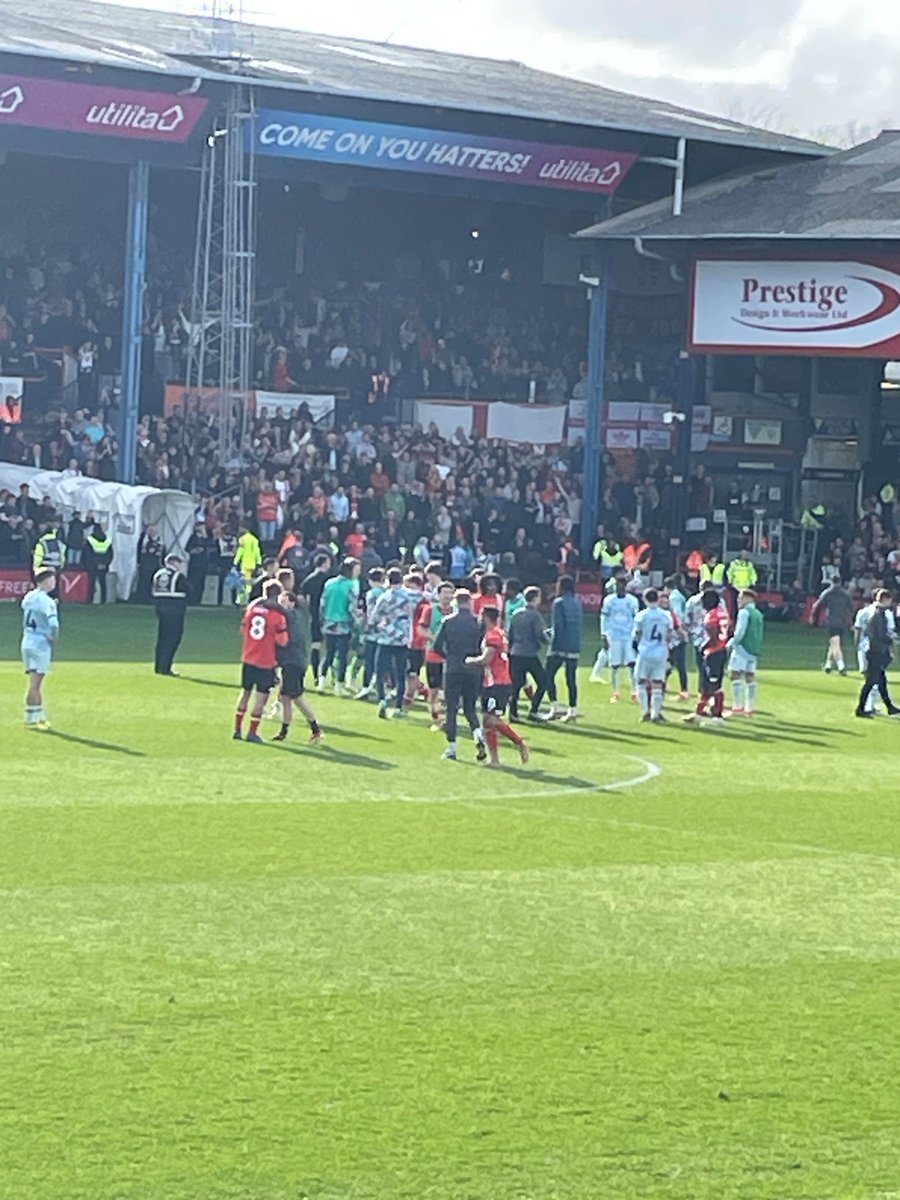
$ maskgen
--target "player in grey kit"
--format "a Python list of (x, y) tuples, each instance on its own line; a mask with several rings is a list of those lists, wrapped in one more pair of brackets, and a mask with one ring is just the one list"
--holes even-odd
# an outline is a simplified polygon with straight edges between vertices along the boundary
[(839, 579), (835, 579), (814, 604), (810, 616), (810, 623), (816, 626), (820, 613), (824, 614), (828, 638), (828, 645), (823, 671), (829, 674), (834, 668), (842, 675), (847, 675), (842, 646), (842, 636), (851, 626), (854, 613), (854, 603), (850, 594)]

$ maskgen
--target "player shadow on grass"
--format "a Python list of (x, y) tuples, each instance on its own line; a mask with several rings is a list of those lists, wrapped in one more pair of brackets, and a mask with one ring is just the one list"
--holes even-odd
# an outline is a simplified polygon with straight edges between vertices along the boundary
[[(632, 732), (620, 729), (613, 730), (602, 726), (595, 729), (578, 728), (572, 725), (548, 721), (545, 728), (552, 729), (554, 734), (573, 735), (599, 742), (618, 741), (623, 742), (632, 747), (646, 743), (649, 736), (654, 744), (666, 742), (673, 743), (678, 740), (657, 732), (659, 725), (648, 729), (642, 726), (641, 730)], [(673, 722), (666, 723), (674, 726)]]
[(57, 729), (50, 729), (45, 732), (45, 736), (54, 737), (67, 742), (100, 750), (136, 757), (147, 757), (146, 753), (132, 748), (83, 737), (61, 731)]
[(717, 731), (720, 736), (729, 737), (733, 740), (743, 740), (749, 742), (774, 743), (790, 743), (820, 748), (826, 747), (827, 743), (817, 739), (785, 735), (780, 732), (780, 725), (777, 731), (765, 732), (759, 727), (749, 728), (745, 725), (739, 726), (730, 721), (725, 728)]
[[(560, 776), (544, 770), (508, 765), (504, 763), (501, 768), (502, 774), (506, 776), (513, 776), (534, 784), (545, 784), (557, 787), (583, 791), (596, 791), (603, 785), (575, 776)], [(462, 765), (475, 768), (485, 773), (485, 768), (478, 763), (465, 760), (458, 760)], [(488, 776), (493, 776), (494, 771), (487, 771)]]
[(325, 760), (342, 765), (365, 768), (380, 771), (388, 771), (396, 768), (396, 764), (339, 749), (331, 745), (321, 743), (314, 747), (308, 747), (269, 742), (265, 744), (272, 750), (300, 755), (312, 759)]

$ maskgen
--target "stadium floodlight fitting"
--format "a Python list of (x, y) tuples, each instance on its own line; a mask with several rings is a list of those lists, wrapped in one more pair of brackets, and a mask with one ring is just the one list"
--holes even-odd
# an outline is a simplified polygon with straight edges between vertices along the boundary
[(587, 276), (583, 274), (579, 274), (579, 283), (590, 288), (596, 288), (600, 286), (600, 278), (596, 276)]
[(670, 425), (676, 422), (681, 423), (686, 422), (686, 414), (679, 411), (669, 410), (662, 413), (662, 420), (665, 425)]

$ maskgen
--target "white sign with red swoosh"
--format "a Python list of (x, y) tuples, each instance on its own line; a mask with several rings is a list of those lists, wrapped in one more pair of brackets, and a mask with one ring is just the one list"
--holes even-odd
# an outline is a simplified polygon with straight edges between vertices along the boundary
[(771, 260), (755, 261), (706, 259), (695, 262), (690, 325), (690, 349), (697, 352), (830, 355), (888, 358), (900, 355), (900, 260)]

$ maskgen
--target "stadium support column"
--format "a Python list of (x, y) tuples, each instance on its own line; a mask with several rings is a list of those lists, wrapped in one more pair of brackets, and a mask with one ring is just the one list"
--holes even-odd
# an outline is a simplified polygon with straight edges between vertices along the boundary
[(671, 516), (670, 543), (677, 568), (685, 548), (686, 523), (689, 516), (689, 482), (694, 411), (695, 404), (704, 386), (705, 360), (682, 350), (679, 357), (675, 437), (673, 507)]
[(121, 481), (133, 485), (136, 477), (136, 446), (140, 399), (142, 337), (146, 263), (149, 195), (149, 162), (140, 160), (129, 167), (127, 230), (123, 312), (122, 364), (118, 436), (118, 473)]
[(582, 561), (586, 564), (591, 561), (591, 552), (596, 536), (596, 529), (600, 516), (603, 487), (602, 471), (603, 461), (603, 413), (607, 343), (607, 319), (611, 261), (609, 248), (600, 242), (595, 252), (595, 275), (589, 287), (589, 320), (587, 398), (585, 421), (584, 467), (584, 489), (581, 530), (581, 547)]

